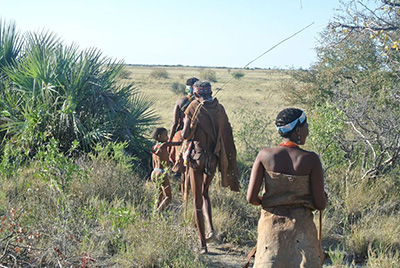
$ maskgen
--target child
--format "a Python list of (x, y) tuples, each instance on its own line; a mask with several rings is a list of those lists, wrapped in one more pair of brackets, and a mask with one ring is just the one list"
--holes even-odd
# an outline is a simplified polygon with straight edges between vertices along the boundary
[(151, 179), (156, 182), (160, 178), (162, 182), (159, 190), (159, 194), (157, 212), (163, 211), (171, 201), (172, 197), (171, 189), (169, 180), (168, 175), (169, 177), (168, 171), (165, 169), (169, 167), (169, 156), (167, 148), (168, 146), (172, 146), (181, 145), (181, 142), (168, 142), (168, 131), (164, 128), (157, 128), (153, 131), (152, 138), (158, 142), (152, 147), (152, 156), (153, 170), (151, 174)]

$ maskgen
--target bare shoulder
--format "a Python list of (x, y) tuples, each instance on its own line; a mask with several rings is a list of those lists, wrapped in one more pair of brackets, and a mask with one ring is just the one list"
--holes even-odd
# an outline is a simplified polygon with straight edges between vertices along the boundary
[(302, 150), (303, 152), (303, 157), (308, 161), (311, 163), (315, 164), (319, 164), (321, 163), (320, 158), (315, 152), (311, 151)]
[(181, 107), (188, 101), (187, 97), (182, 97), (177, 100), (175, 105)]
[(258, 154), (257, 159), (261, 160), (263, 160), (261, 161), (266, 160), (272, 157), (276, 152), (276, 148), (264, 148), (260, 150)]

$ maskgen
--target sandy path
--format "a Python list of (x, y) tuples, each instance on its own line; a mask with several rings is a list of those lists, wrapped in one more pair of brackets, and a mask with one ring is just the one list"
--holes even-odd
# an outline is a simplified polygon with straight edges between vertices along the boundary
[(215, 243), (211, 243), (207, 245), (208, 247), (208, 253), (206, 257), (210, 263), (208, 267), (217, 268), (234, 268), (243, 267), (247, 261), (246, 259), (248, 252), (243, 249), (233, 244), (228, 243), (222, 244)]

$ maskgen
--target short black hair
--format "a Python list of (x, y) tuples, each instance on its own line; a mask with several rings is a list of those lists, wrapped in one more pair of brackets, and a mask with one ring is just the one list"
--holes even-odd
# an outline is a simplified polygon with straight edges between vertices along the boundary
[[(298, 118), (300, 117), (303, 112), (301, 109), (293, 108), (286, 108), (279, 113), (276, 118), (275, 125), (278, 127), (283, 126), (292, 122)], [(281, 137), (287, 138), (291, 137), (290, 136), (297, 126), (301, 127), (302, 126), (307, 122), (307, 119), (301, 123), (298, 121), (295, 127), (291, 131), (284, 133), (282, 131), (278, 131)]]
[(160, 128), (155, 128), (152, 134), (152, 138), (155, 140), (157, 140), (158, 136), (165, 132), (167, 132), (167, 129), (162, 127), (158, 127)]
[(189, 86), (193, 86), (194, 83), (198, 81), (199, 81), (199, 79), (195, 77), (191, 77), (193, 78), (189, 78), (186, 82), (186, 85)]

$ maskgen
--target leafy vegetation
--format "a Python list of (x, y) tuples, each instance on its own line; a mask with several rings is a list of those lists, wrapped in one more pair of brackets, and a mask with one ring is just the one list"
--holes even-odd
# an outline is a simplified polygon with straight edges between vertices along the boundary
[[(19, 166), (20, 172), (10, 175), (7, 166), (2, 165), (0, 182), (2, 190), (0, 200), (1, 223), (0, 228), (1, 249), (0, 264), (12, 267), (30, 266), (41, 267), (65, 266), (136, 267), (205, 267), (204, 263), (193, 249), (195, 242), (195, 235), (187, 225), (177, 224), (172, 220), (178, 215), (157, 215), (152, 218), (151, 203), (154, 189), (143, 182), (143, 174), (138, 170), (132, 172), (132, 161), (124, 151), (124, 146), (119, 143), (110, 144), (105, 147), (97, 147), (97, 153), (84, 158), (71, 159), (60, 152), (57, 144), (54, 140), (37, 155), (37, 159), (30, 162), (28, 166)], [(18, 152), (14, 151), (10, 157), (17, 157)]]
[(159, 68), (158, 69), (154, 69), (151, 73), (151, 77), (158, 79), (163, 78), (163, 79), (167, 79), (169, 78), (169, 74), (168, 74), (167, 70)]
[(3, 23), (1, 45), (1, 54), (0, 85), (2, 119), (3, 143), (10, 139), (18, 140), (18, 144), (27, 155), (32, 156), (36, 154), (41, 146), (47, 143), (50, 138), (57, 139), (63, 152), (67, 152), (75, 140), (78, 141), (77, 149), (89, 153), (95, 144), (113, 141), (129, 141), (128, 151), (137, 155), (144, 155), (143, 145), (148, 142), (143, 136), (143, 131), (157, 119), (151, 107), (152, 103), (135, 89), (134, 84), (120, 85), (117, 80), (119, 74), (124, 68), (123, 64), (105, 57), (96, 49), (80, 51), (76, 45), (66, 46), (53, 34), (48, 32), (34, 33), (28, 33), (20, 40), (13, 24), (8, 25)]
[(217, 82), (217, 78), (216, 73), (214, 70), (208, 69), (202, 69), (199, 76), (201, 80), (205, 80), (211, 82)]
[(185, 95), (185, 91), (186, 87), (184, 84), (177, 82), (173, 82), (171, 86), (171, 90), (177, 95)]
[(399, 217), (400, 211), (397, 205), (400, 200), (398, 177), (399, 172), (400, 132), (398, 121), (400, 114), (398, 94), (399, 83), (398, 68), (399, 61), (398, 40), (400, 31), (399, 16), (399, 6), (396, 1), (374, 1), (367, 3), (348, 0), (342, 8), (347, 11), (337, 16), (337, 21), (331, 23), (321, 35), (321, 45), (317, 48), (319, 60), (307, 71), (296, 71), (293, 76), (296, 81), (287, 86), (287, 94), (294, 103), (306, 105), (312, 116), (311, 123), (313, 132), (310, 136), (311, 146), (321, 155), (325, 169), (328, 192), (331, 204), (326, 211), (326, 235), (335, 243), (331, 250), (332, 258), (338, 261), (345, 259), (347, 263), (358, 262), (377, 267), (378, 263), (399, 262), (400, 241), (398, 236), (394, 238), (387, 230), (397, 230), (400, 226), (391, 224)]
[(233, 76), (232, 77), (239, 80), (240, 79), (245, 75), (243, 72), (237, 71), (239, 72), (233, 72), (229, 73)]
[(225, 107), (231, 120), (240, 163), (242, 191), (238, 194), (229, 192), (218, 185), (220, 177), (216, 177), (210, 190), (214, 222), (219, 241), (233, 243), (245, 248), (254, 245), (259, 210), (245, 203), (245, 194), (252, 161), (261, 148), (278, 144), (272, 121), (277, 112), (289, 103), (306, 109), (310, 126), (310, 134), (306, 148), (317, 152), (321, 157), (325, 171), (326, 186), (330, 202), (323, 216), (323, 247), (334, 266), (351, 267), (358, 265), (373, 267), (395, 267), (399, 261), (399, 163), (399, 76), (399, 36), (398, 3), (393, 1), (376, 1), (369, 7), (363, 2), (347, 1), (343, 14), (322, 33), (322, 42), (318, 49), (319, 60), (308, 70), (294, 70), (286, 73), (266, 70), (239, 70), (245, 75), (226, 86), (216, 80), (229, 81), (233, 74), (225, 71), (193, 68), (164, 68), (164, 77), (153, 76), (154, 69), (150, 68), (137, 87), (153, 95), (150, 102), (127, 77), (135, 73), (133, 66), (127, 73), (122, 63), (103, 57), (97, 49), (81, 51), (75, 46), (66, 46), (53, 34), (45, 32), (20, 35), (12, 23), (0, 22), (0, 103), (1, 117), (0, 200), (0, 264), (4, 266), (161, 267), (208, 267), (207, 259), (196, 254), (197, 239), (192, 218), (193, 209), (189, 204), (187, 218), (183, 217), (184, 204), (180, 201), (179, 178), (171, 178), (173, 201), (164, 214), (155, 214), (154, 207), (157, 188), (146, 179), (150, 174), (141, 168), (148, 155), (149, 141), (144, 138), (157, 117), (151, 108), (154, 101), (163, 126), (169, 128), (175, 94), (169, 88), (174, 81), (201, 74), (200, 78), (214, 82), (213, 88), (224, 87), (217, 97)]

